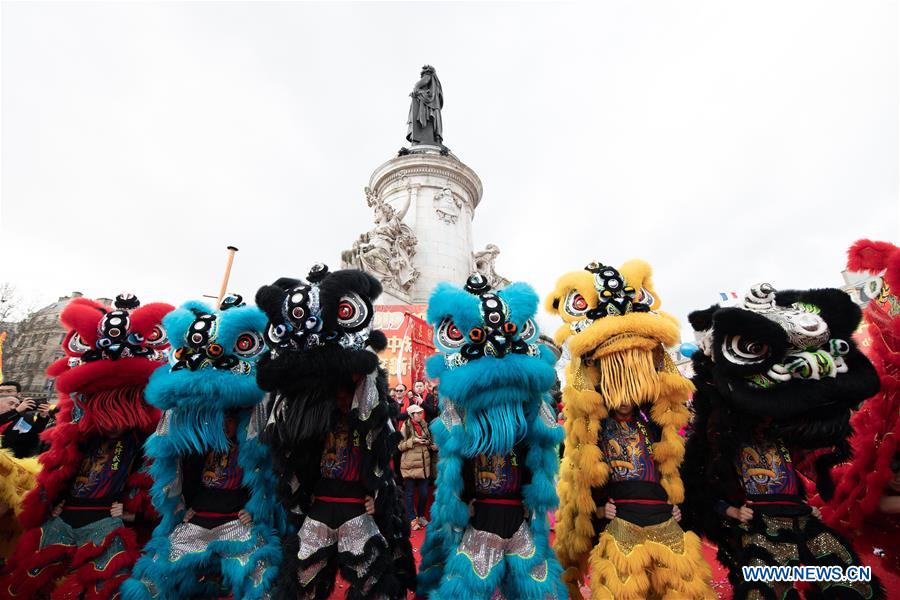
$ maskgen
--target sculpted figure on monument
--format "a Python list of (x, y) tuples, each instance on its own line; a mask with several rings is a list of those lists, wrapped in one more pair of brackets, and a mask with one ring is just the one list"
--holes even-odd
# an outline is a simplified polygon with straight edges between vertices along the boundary
[(417, 239), (411, 228), (402, 221), (410, 206), (411, 196), (408, 196), (401, 210), (397, 211), (367, 187), (366, 191), (367, 203), (375, 209), (375, 225), (373, 229), (363, 234), (355, 241), (351, 250), (342, 253), (343, 267), (358, 268), (370, 272), (379, 279), (386, 288), (392, 288), (407, 293), (420, 274), (412, 265)]
[(461, 212), (462, 206), (462, 202), (451, 190), (449, 186), (445, 186), (440, 192), (435, 193), (433, 201), (435, 210), (439, 219), (449, 224), (456, 224)]
[(420, 273), (412, 264), (412, 259), (416, 252), (417, 238), (409, 226), (401, 223), (400, 228), (400, 233), (396, 241), (395, 248), (395, 252), (393, 256), (392, 269), (395, 283), (399, 289), (407, 293), (418, 278)]
[(484, 250), (474, 252), (473, 256), (474, 270), (483, 275), (488, 281), (491, 288), (498, 289), (509, 285), (510, 281), (496, 272), (495, 266), (495, 262), (501, 250), (495, 244), (488, 244)]
[(422, 69), (420, 79), (415, 85), (410, 97), (412, 98), (408, 117), (408, 127), (407, 140), (414, 145), (420, 144), (442, 146), (442, 125), (441, 110), (443, 106), (443, 96), (441, 84), (433, 67), (426, 64)]

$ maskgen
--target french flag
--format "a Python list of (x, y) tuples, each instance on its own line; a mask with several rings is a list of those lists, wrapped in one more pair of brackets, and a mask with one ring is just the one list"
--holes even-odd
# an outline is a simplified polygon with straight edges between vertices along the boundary
[(721, 297), (722, 301), (727, 301), (735, 299), (738, 299), (738, 296), (736, 292), (732, 291), (730, 292), (719, 292), (719, 293)]

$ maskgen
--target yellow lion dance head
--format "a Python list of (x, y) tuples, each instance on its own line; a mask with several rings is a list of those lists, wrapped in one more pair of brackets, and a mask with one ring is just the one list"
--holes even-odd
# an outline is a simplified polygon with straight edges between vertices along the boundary
[(577, 390), (592, 389), (598, 393), (606, 410), (612, 410), (627, 402), (639, 405), (657, 402), (663, 387), (660, 373), (678, 374), (665, 349), (680, 341), (679, 327), (674, 317), (658, 310), (661, 304), (660, 298), (653, 286), (651, 265), (641, 260), (630, 260), (618, 269), (594, 261), (581, 270), (562, 275), (546, 302), (547, 309), (561, 317), (564, 322), (554, 337), (559, 344), (567, 343), (572, 359), (571, 382)]
[(684, 492), (678, 469), (684, 455), (684, 443), (678, 432), (688, 421), (687, 400), (694, 389), (690, 381), (680, 374), (665, 349), (680, 342), (679, 327), (674, 317), (660, 311), (661, 302), (652, 282), (650, 264), (640, 260), (630, 260), (617, 269), (594, 261), (582, 270), (568, 273), (559, 278), (554, 291), (546, 299), (546, 309), (560, 316), (564, 322), (555, 335), (556, 343), (567, 344), (571, 356), (563, 394), (566, 436), (559, 488), (560, 501), (555, 548), (566, 571), (564, 577), (571, 590), (596, 535), (594, 528), (596, 506), (591, 490), (607, 486), (610, 468), (597, 443), (601, 422), (613, 410), (626, 403), (641, 407), (661, 429), (660, 439), (653, 446), (653, 455), (660, 474), (660, 482), (672, 504), (682, 503)]

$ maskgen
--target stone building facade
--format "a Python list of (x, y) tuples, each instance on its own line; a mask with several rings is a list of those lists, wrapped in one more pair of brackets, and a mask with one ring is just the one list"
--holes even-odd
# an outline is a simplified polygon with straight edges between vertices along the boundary
[[(70, 295), (61, 297), (57, 301), (38, 310), (24, 320), (13, 324), (0, 324), (0, 331), (6, 331), (8, 335), (3, 351), (3, 373), (5, 381), (16, 381), (22, 385), (23, 392), (35, 395), (52, 395), (54, 381), (46, 376), (46, 369), (51, 363), (64, 355), (61, 346), (65, 333), (59, 319), (61, 311), (71, 299), (83, 296), (80, 292), (74, 292)], [(113, 300), (101, 298), (97, 301), (106, 304), (111, 304)]]

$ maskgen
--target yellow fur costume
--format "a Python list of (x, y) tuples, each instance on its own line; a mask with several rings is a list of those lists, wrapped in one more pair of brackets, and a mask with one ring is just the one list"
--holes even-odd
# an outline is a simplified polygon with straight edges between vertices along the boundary
[(36, 458), (16, 459), (9, 451), (0, 449), (0, 559), (6, 559), (14, 546), (21, 531), (16, 518), (21, 508), (21, 502), (27, 492), (35, 486), (35, 476), (41, 468)]
[(627, 402), (649, 408), (649, 417), (661, 430), (660, 439), (652, 444), (652, 456), (670, 505), (683, 502), (684, 492), (678, 469), (684, 455), (684, 443), (678, 432), (689, 421), (685, 402), (694, 389), (690, 381), (680, 375), (664, 348), (680, 341), (678, 322), (668, 314), (657, 312), (661, 302), (652, 285), (650, 265), (633, 259), (616, 271), (596, 263), (560, 278), (545, 307), (565, 321), (555, 336), (558, 344), (567, 343), (571, 357), (563, 394), (566, 438), (559, 485), (560, 507), (557, 516), (555, 549), (564, 569), (563, 578), (573, 598), (582, 598), (578, 584), (591, 568), (592, 599), (697, 598), (716, 598), (709, 585), (710, 571), (701, 553), (700, 541), (694, 533), (684, 533), (673, 519), (645, 528), (621, 519), (613, 519), (602, 533), (596, 545), (595, 517), (600, 515), (591, 490), (606, 488), (611, 471), (597, 442), (601, 424), (611, 410)]

